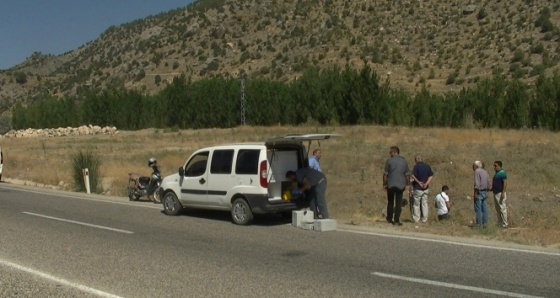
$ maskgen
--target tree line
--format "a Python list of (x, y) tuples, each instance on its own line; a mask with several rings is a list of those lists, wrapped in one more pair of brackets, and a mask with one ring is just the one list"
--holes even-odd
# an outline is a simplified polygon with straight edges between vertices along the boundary
[[(358, 71), (349, 67), (325, 69), (310, 68), (297, 79), (286, 83), (260, 79), (245, 80), (244, 88), (245, 98), (244, 105), (246, 124), (258, 126), (283, 125), (297, 125), (310, 122), (325, 125), (350, 125), (363, 124), (432, 127), (464, 127), (468, 126), (510, 128), (532, 127), (556, 131), (560, 129), (560, 75), (556, 73), (550, 76), (541, 75), (532, 85), (496, 72), (491, 78), (479, 81), (474, 88), (465, 88), (460, 91), (441, 94), (432, 93), (424, 86), (421, 91), (411, 93), (399, 88), (390, 88), (388, 81), (382, 82), (380, 78), (368, 65)], [(27, 106), (17, 105), (12, 109), (12, 128), (51, 128), (84, 125), (115, 126), (120, 129), (133, 130), (148, 128), (168, 128), (193, 129), (215, 127), (232, 127), (240, 125), (242, 84), (239, 79), (218, 77), (203, 79), (194, 82), (182, 75), (177, 77), (158, 94), (146, 95), (136, 91), (114, 88), (99, 92), (85, 92), (82, 96), (62, 98), (44, 97)]]

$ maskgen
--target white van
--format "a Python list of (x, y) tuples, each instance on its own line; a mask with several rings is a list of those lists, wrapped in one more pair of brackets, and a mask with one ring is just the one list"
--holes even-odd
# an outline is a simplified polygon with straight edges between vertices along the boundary
[(308, 153), (305, 149), (303, 142), (308, 140), (310, 146), (312, 140), (325, 140), (338, 135), (332, 134), (308, 134), (304, 135), (293, 135), (271, 139), (262, 143), (252, 143), (230, 144), (205, 148), (195, 151), (177, 173), (164, 178), (161, 185), (162, 191), (161, 196), (165, 215), (177, 215), (185, 208), (198, 208), (230, 211), (234, 223), (242, 225), (251, 224), (254, 214), (277, 213), (289, 214), (298, 207), (297, 201), (286, 200), (282, 199), (282, 193), (290, 183), (285, 179), (286, 172), (306, 166)]

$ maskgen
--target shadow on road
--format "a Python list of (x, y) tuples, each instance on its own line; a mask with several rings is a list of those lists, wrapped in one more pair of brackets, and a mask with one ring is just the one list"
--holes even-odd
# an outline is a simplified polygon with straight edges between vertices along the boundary
[[(232, 222), (231, 214), (227, 211), (206, 210), (200, 209), (190, 209), (186, 208), (181, 212), (180, 216), (186, 216), (204, 219), (224, 221), (225, 222)], [(250, 224), (253, 226), (275, 226), (288, 224), (292, 222), (291, 216), (285, 216), (281, 214), (256, 214), (252, 223)], [(163, 209), (161, 212), (163, 213)]]

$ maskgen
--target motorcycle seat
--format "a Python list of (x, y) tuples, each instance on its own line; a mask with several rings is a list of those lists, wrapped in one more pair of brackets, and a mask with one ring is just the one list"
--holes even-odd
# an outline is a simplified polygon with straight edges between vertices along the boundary
[(143, 188), (149, 184), (150, 182), (150, 177), (142, 176), (140, 174), (134, 173), (129, 173), (129, 183), (134, 183), (137, 187), (142, 188)]
[(140, 174), (136, 173), (130, 173), (128, 174), (129, 176), (129, 180), (135, 181), (139, 181), (138, 180), (141, 176)]
[(143, 185), (144, 186), (149, 184), (150, 182), (150, 177), (146, 177), (142, 176), (144, 177), (139, 177), (138, 182), (139, 185)]

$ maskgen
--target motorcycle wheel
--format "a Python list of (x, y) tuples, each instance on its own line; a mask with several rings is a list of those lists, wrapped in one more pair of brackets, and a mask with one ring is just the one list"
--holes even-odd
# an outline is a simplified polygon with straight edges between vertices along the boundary
[(129, 197), (129, 201), (138, 201), (140, 196), (135, 195), (131, 192), (129, 192), (128, 197)]
[(153, 197), (155, 201), (155, 203), (162, 203), (161, 199), (161, 195), (162, 191), (161, 187), (158, 187), (154, 192)]

